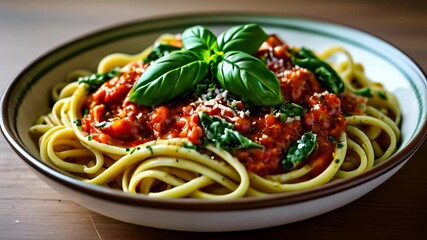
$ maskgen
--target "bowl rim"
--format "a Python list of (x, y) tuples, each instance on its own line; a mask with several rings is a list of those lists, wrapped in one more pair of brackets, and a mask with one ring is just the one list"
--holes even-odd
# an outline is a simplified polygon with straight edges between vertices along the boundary
[[(192, 13), (168, 15), (132, 20), (109, 26), (93, 31), (57, 46), (41, 55), (23, 69), (7, 86), (1, 98), (2, 115), (0, 125), (3, 135), (11, 147), (23, 160), (39, 173), (60, 184), (79, 192), (105, 201), (116, 202), (126, 205), (162, 209), (188, 210), (197, 211), (222, 211), (245, 210), (274, 207), (295, 204), (328, 196), (345, 191), (368, 182), (390, 171), (413, 155), (421, 145), (427, 136), (427, 121), (423, 122), (418, 131), (402, 149), (380, 165), (351, 178), (332, 182), (315, 188), (291, 192), (273, 194), (261, 197), (235, 199), (231, 200), (213, 200), (187, 199), (168, 199), (152, 198), (147, 196), (130, 194), (83, 182), (58, 172), (30, 154), (26, 152), (24, 143), (21, 141), (16, 129), (12, 127), (11, 118), (8, 109), (8, 103), (16, 86), (19, 84), (19, 80), (31, 69), (46, 58), (55, 54), (62, 49), (78, 42), (93, 38), (99, 35), (104, 35), (111, 31), (116, 31), (129, 26), (181, 19), (186, 19), (194, 25), (197, 19), (210, 19), (210, 23), (215, 24), (226, 23), (230, 24), (232, 18), (237, 15), (243, 18), (260, 20), (264, 18), (279, 19), (291, 19), (342, 27), (346, 29), (359, 32), (378, 40), (395, 49), (410, 61), (415, 68), (420, 71), (422, 77), (427, 78), (423, 69), (407, 54), (396, 46), (385, 40), (365, 31), (346, 25), (299, 15), (284, 15), (264, 13), (232, 12), (211, 12), (207, 13)], [(212, 20), (214, 16), (225, 20)], [(423, 81), (424, 86), (427, 90), (427, 82)]]

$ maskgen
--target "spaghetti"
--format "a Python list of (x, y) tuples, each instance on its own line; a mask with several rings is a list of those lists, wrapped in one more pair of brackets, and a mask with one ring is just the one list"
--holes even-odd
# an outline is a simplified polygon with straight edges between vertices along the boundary
[[(223, 199), (237, 198), (300, 190), (320, 186), (336, 179), (352, 177), (384, 161), (394, 153), (400, 137), (399, 125), (401, 120), (397, 99), (379, 84), (368, 79), (361, 64), (354, 61), (346, 48), (334, 47), (313, 56), (299, 48), (291, 47), (273, 34), (265, 37), (250, 58), (233, 49), (227, 52), (227, 35), (221, 35), (208, 51), (217, 52), (209, 58), (210, 66), (199, 60), (190, 63), (197, 63), (197, 78), (202, 79), (190, 90), (165, 102), (146, 104), (148, 96), (131, 95), (146, 85), (140, 85), (142, 76), (152, 74), (150, 68), (175, 53), (191, 55), (181, 50), (186, 47), (195, 51), (201, 48), (184, 41), (187, 31), (180, 35), (164, 35), (157, 39), (154, 45), (135, 55), (113, 53), (100, 60), (96, 74), (82, 70), (72, 72), (65, 83), (59, 84), (52, 89), (52, 97), (55, 102), (51, 112), (40, 117), (30, 129), (30, 133), (39, 141), (41, 159), (63, 173), (90, 183), (153, 197)], [(267, 92), (253, 93), (269, 96), (277, 85), (280, 103), (259, 105), (253, 100), (255, 96), (240, 95), (228, 78), (233, 72), (226, 70), (228, 65), (241, 66), (239, 61), (249, 61), (249, 65), (262, 62), (277, 81), (272, 85), (262, 80), (258, 85), (267, 86)], [(331, 56), (338, 54), (344, 56), (345, 60), (338, 63), (327, 63)], [(315, 70), (305, 67), (307, 58), (319, 65)], [(329, 66), (338, 73), (340, 82), (330, 78)], [(202, 76), (202, 72), (213, 65), (219, 74), (208, 73)], [(150, 87), (143, 90), (148, 92), (159, 86), (150, 81)], [(92, 80), (102, 82), (94, 87), (89, 85)], [(170, 88), (185, 80), (168, 83)], [(242, 31), (251, 31), (252, 25), (246, 25)], [(186, 71), (195, 65), (186, 64)], [(232, 57), (240, 60), (232, 63)]]

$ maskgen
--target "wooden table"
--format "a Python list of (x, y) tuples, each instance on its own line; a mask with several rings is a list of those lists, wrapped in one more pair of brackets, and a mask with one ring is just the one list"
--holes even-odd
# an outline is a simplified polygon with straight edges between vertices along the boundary
[[(423, 145), (416, 155), (395, 175), (388, 181), (370, 193), (346, 206), (326, 214), (300, 222), (267, 229), (230, 233), (191, 233), (166, 231), (123, 223), (97, 214), (77, 205), (53, 190), (35, 176), (30, 169), (11, 149), (2, 137), (0, 143), (0, 239), (191, 239), (216, 239), (228, 237), (240, 237), (250, 239), (312, 239), (427, 239), (427, 144)], [(37, 1), (3, 1), (0, 4), (0, 85), (2, 91), (18, 72), (40, 54), (63, 42), (102, 27), (138, 18), (146, 18), (163, 15), (194, 12), (225, 11), (238, 11), (296, 15), (336, 22), (361, 29), (387, 40), (411, 56), (422, 68), (427, 69), (427, 1), (408, 0), (404, 1), (387, 0), (357, 1), (322, 0), (296, 1), (265, 0), (259, 1), (230, 0), (212, 1), (184, 0), (180, 1), (134, 1), (130, 0), (114, 1), (92, 1), (75, 0), (59, 4), (57, 0)]]

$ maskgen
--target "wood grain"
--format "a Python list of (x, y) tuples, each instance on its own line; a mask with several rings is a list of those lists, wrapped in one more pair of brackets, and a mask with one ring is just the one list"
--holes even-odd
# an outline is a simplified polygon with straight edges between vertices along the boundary
[[(68, 200), (50, 188), (33, 174), (31, 170), (11, 149), (2, 137), (0, 143), (0, 239), (198, 239), (240, 238), (253, 239), (344, 239), (427, 239), (427, 179), (425, 175), (427, 171), (427, 144), (423, 144), (420, 150), (397, 174), (378, 188), (350, 204), (329, 213), (303, 221), (273, 228), (233, 233), (190, 233), (160, 230), (119, 222), (90, 211)], [(130, 0), (118, 1), (88, 1), (78, 0), (61, 2), (52, 0), (45, 1), (0, 1), (0, 90), (2, 91), (18, 72), (42, 53), (62, 43), (99, 28), (135, 19), (183, 13), (200, 12), (237, 11), (296, 15), (335, 22), (364, 30), (390, 42), (412, 57), (422, 68), (427, 69), (427, 1), (385, 1), (327, 0), (294, 1), (265, 0), (261, 1), (228, 0), (212, 1), (183, 0), (179, 1), (134, 1)]]

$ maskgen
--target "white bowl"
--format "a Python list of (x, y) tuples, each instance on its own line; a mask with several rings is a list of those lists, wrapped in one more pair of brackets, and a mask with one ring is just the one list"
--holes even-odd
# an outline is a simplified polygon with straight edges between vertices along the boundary
[[(234, 231), (269, 227), (293, 222), (312, 217), (340, 207), (362, 196), (384, 182), (403, 166), (420, 146), (426, 135), (427, 128), (426, 121), (427, 91), (425, 74), (410, 58), (395, 47), (384, 41), (364, 32), (340, 25), (300, 18), (280, 16), (224, 13), (219, 14), (189, 15), (138, 21), (108, 28), (72, 41), (47, 53), (36, 60), (21, 72), (9, 85), (2, 98), (2, 109), (1, 128), (6, 138), (12, 147), (41, 179), (68, 198), (85, 207), (101, 214), (126, 222), (164, 229), (195, 231)], [(193, 25), (203, 25), (218, 33), (233, 26), (251, 22), (258, 23), (268, 32), (277, 34), (290, 44), (301, 46), (309, 46), (313, 49), (322, 49), (332, 45), (340, 45), (348, 49), (357, 61), (363, 62), (368, 76), (384, 84), (385, 88), (393, 92), (397, 97), (402, 107), (403, 120), (401, 125), (402, 137), (397, 151), (390, 159), (355, 177), (329, 183), (317, 188), (256, 198), (247, 198), (225, 201), (205, 201), (194, 199), (154, 199), (143, 196), (133, 195), (95, 185), (89, 184), (59, 173), (41, 161), (37, 147), (30, 138), (28, 130), (39, 115), (49, 111), (48, 96), (50, 87), (63, 80), (67, 73), (77, 68), (89, 68), (95, 70), (97, 64), (102, 57), (113, 52), (136, 53), (148, 46), (162, 33), (178, 33)]]

